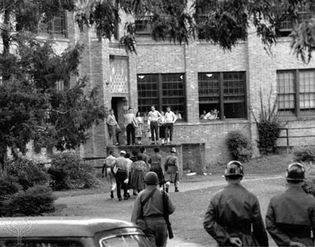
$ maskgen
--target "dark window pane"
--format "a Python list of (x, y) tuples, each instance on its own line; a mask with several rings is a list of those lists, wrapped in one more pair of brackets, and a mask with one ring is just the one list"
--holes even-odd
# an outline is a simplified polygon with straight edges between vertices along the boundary
[(56, 15), (53, 19), (46, 23), (40, 23), (39, 26), (39, 33), (46, 33), (56, 35), (67, 36), (66, 14), (65, 12), (64, 12), (60, 12), (60, 13)]
[(294, 111), (295, 109), (295, 80), (294, 71), (283, 71), (279, 72), (278, 70), (277, 74), (277, 78), (278, 104), (278, 110), (281, 111)]
[(243, 103), (224, 103), (224, 112), (225, 118), (245, 118), (245, 104)]
[(159, 102), (159, 100), (158, 95), (159, 97), (158, 89), (158, 85), (159, 75), (157, 74), (142, 74), (144, 75), (139, 74), (137, 77), (138, 85), (138, 100), (139, 110), (141, 113), (145, 113), (149, 112), (152, 105), (158, 106)]
[(167, 106), (171, 107), (172, 111), (177, 112), (179, 112), (184, 120), (186, 117), (186, 110), (185, 104), (186, 106), (185, 93), (184, 89), (185, 81), (184, 74), (162, 74), (161, 76), (162, 82), (161, 80), (162, 86), (162, 110), (164, 110), (165, 111)]

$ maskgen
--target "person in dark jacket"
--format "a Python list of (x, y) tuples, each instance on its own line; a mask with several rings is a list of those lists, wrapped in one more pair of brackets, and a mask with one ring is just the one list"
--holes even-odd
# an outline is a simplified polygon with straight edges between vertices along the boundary
[(302, 247), (309, 246), (314, 246), (314, 241), (312, 238), (312, 232), (314, 232), (315, 226), (315, 197), (305, 193), (302, 188), (303, 181), (305, 177), (305, 170), (302, 164), (296, 162), (289, 165), (287, 169), (286, 177), (288, 190), (279, 195), (274, 196), (270, 201), (266, 216), (266, 226), (268, 231), (278, 246)]
[(164, 177), (163, 172), (164, 174), (162, 167), (162, 157), (159, 153), (159, 151), (160, 151), (158, 147), (155, 147), (154, 150), (154, 154), (152, 154), (148, 161), (151, 166), (150, 171), (151, 171), (155, 172), (158, 176), (159, 180), (159, 184), (161, 187), (164, 183)]
[[(168, 235), (167, 230), (167, 225), (164, 217), (164, 213), (171, 214), (175, 211), (175, 207), (170, 199), (166, 193), (162, 191), (157, 188), (158, 182), (158, 175), (154, 172), (149, 172), (145, 175), (144, 179), (146, 186), (145, 190), (141, 191), (138, 195), (135, 201), (131, 218), (131, 222), (135, 223), (142, 227), (147, 236), (154, 247), (165, 247), (166, 245)], [(165, 207), (166, 205), (167, 209)]]
[(206, 231), (217, 241), (219, 246), (268, 246), (268, 239), (264, 224), (261, 215), (259, 203), (257, 197), (250, 192), (240, 184), (243, 177), (243, 167), (241, 163), (237, 161), (230, 161), (227, 165), (224, 174), (228, 184), (225, 188), (214, 195), (206, 212), (203, 224)]

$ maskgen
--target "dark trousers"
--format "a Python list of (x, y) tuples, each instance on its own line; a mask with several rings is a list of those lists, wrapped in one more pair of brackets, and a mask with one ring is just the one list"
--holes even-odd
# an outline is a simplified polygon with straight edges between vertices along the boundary
[(157, 142), (159, 138), (158, 135), (158, 122), (156, 121), (152, 121), (150, 122), (151, 138), (153, 143), (156, 139)]
[(121, 195), (121, 189), (125, 190), (124, 191), (124, 194), (123, 194), (125, 198), (127, 195), (127, 186), (124, 182), (125, 179), (127, 179), (127, 172), (123, 170), (119, 169), (116, 174), (115, 176), (116, 180), (117, 188), (117, 197), (118, 199), (122, 198)]
[(128, 124), (126, 128), (127, 134), (127, 145), (130, 145), (130, 137), (132, 140), (132, 144), (135, 144), (135, 128), (132, 123), (130, 124)]
[(146, 228), (145, 232), (149, 240), (152, 244), (152, 246), (161, 247), (165, 247), (167, 242), (168, 233), (167, 232), (167, 227), (164, 218), (149, 218), (145, 217)]
[(167, 123), (165, 124), (166, 132), (166, 139), (169, 138), (170, 138), (170, 141), (172, 141), (173, 131), (173, 125), (174, 127), (173, 123)]

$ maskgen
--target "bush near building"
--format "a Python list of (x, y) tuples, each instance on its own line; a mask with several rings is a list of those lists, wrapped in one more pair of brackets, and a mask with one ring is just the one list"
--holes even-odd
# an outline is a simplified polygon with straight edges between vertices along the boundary
[(94, 187), (97, 183), (97, 179), (94, 175), (94, 169), (90, 165), (83, 162), (78, 155), (73, 152), (62, 152), (53, 156), (51, 162), (51, 166), (48, 171), (51, 177), (51, 185), (52, 189), (56, 190), (79, 189), (84, 189)]
[(314, 162), (315, 160), (315, 147), (301, 147), (303, 148), (298, 148), (294, 150), (294, 160), (298, 162)]
[(253, 153), (252, 150), (252, 146), (250, 141), (249, 138), (239, 131), (233, 131), (229, 133), (228, 134), (227, 139), (227, 143), (228, 149), (233, 159), (243, 162), (249, 161), (251, 158)]
[(43, 167), (30, 160), (19, 158), (18, 159), (10, 161), (7, 164), (6, 176), (0, 177), (0, 217), (23, 216), (29, 216), (42, 215), (42, 214), (54, 211), (54, 201), (56, 198), (52, 195), (52, 191), (49, 185), (49, 176)]

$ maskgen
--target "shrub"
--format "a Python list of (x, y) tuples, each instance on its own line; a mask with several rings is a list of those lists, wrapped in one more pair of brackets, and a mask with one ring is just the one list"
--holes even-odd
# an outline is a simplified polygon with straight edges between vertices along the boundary
[(9, 197), (9, 196), (18, 192), (20, 188), (20, 186), (10, 178), (8, 177), (1, 177), (0, 180), (0, 201), (4, 200)]
[(0, 209), (0, 216), (10, 217), (15, 216), (32, 216), (41, 215), (45, 213), (52, 212), (55, 210), (54, 205), (54, 201), (56, 198), (52, 195), (52, 191), (49, 187), (41, 185), (37, 185), (30, 188), (25, 191), (22, 190), (12, 195), (7, 199), (1, 202)]
[(93, 187), (96, 183), (97, 179), (94, 175), (94, 169), (88, 164), (83, 163), (78, 155), (72, 152), (62, 152), (64, 153), (57, 154), (52, 157), (51, 167), (48, 172), (51, 176), (52, 180), (51, 184), (52, 188), (56, 190), (71, 189), (81, 189)]
[(268, 103), (267, 105), (263, 103), (262, 91), (260, 91), (260, 109), (259, 118), (258, 120), (252, 111), (257, 127), (259, 140), (257, 141), (259, 150), (262, 154), (275, 153), (277, 146), (277, 140), (280, 134), (281, 126), (278, 118), (277, 107), (277, 98), (273, 105), (271, 103), (272, 88), (268, 98)]
[(303, 148), (298, 148), (294, 150), (294, 160), (298, 162), (314, 162), (315, 160), (315, 148), (313, 147), (301, 147)]
[(42, 185), (47, 183), (49, 178), (48, 174), (45, 171), (43, 167), (30, 160), (20, 158), (16, 160), (14, 160), (9, 162), (7, 166), (7, 172), (8, 176), (13, 177), (16, 182), (22, 186), (23, 190), (25, 190), (35, 185)]
[(227, 143), (228, 149), (233, 159), (238, 160), (242, 162), (245, 162), (249, 160), (252, 156), (252, 146), (250, 141), (247, 136), (245, 136), (242, 132), (238, 131), (233, 131), (229, 133), (228, 134), (227, 139)]

